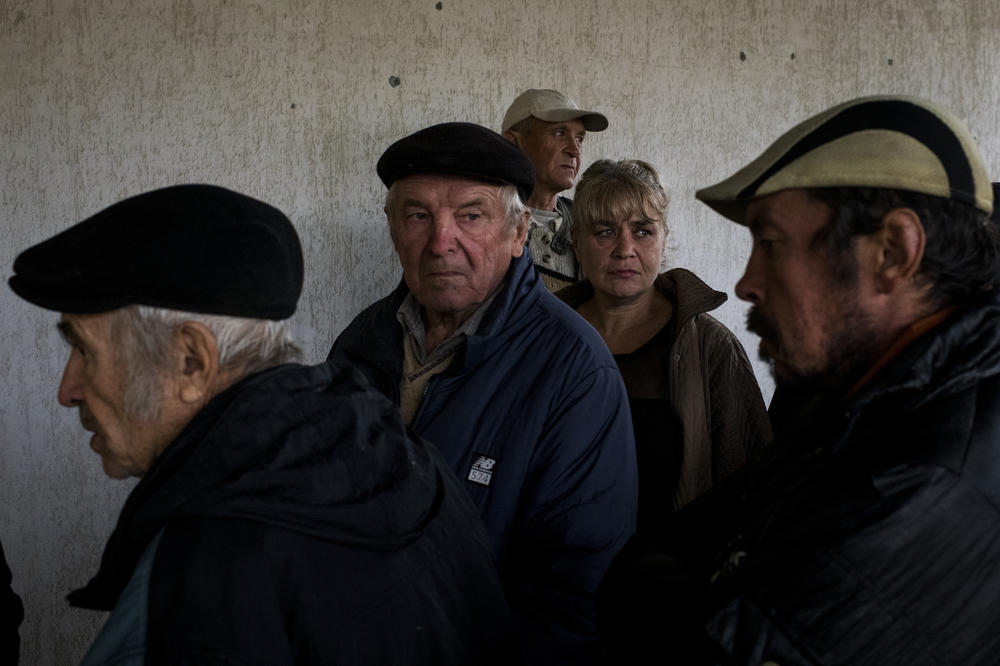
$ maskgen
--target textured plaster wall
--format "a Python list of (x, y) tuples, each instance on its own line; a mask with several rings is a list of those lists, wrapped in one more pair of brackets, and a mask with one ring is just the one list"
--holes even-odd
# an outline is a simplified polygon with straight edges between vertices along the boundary
[[(693, 191), (729, 175), (795, 122), (851, 96), (880, 92), (911, 93), (940, 100), (968, 120), (994, 177), (1000, 176), (1000, 51), (996, 47), (1000, 16), (996, 0), (774, 0), (763, 2), (728, 0), (503, 0), (364, 0), (155, 0), (0, 0), (0, 155), (0, 265), (8, 277), (15, 253), (125, 196), (170, 183), (199, 181), (223, 184), (266, 200), (287, 211), (303, 237), (308, 268), (305, 292), (293, 325), (311, 359), (321, 360), (333, 338), (362, 306), (391, 289), (400, 277), (381, 214), (382, 188), (374, 173), (374, 160), (392, 140), (428, 124), (453, 119), (498, 126), (507, 103), (525, 87), (555, 87), (608, 115), (612, 127), (587, 139), (585, 159), (641, 157), (659, 166), (673, 194), (669, 262), (692, 269), (730, 295), (748, 253), (748, 235), (693, 200)], [(77, 662), (103, 618), (99, 613), (68, 609), (62, 597), (94, 573), (104, 541), (132, 483), (105, 479), (73, 412), (57, 407), (55, 394), (66, 352), (54, 329), (55, 314), (26, 305), (4, 287), (0, 289), (0, 368), (0, 535), (28, 614), (22, 629), (24, 664), (63, 664)], [(755, 357), (756, 341), (743, 330), (744, 307), (733, 299), (718, 312)], [(762, 365), (757, 372), (767, 396), (773, 387)]]

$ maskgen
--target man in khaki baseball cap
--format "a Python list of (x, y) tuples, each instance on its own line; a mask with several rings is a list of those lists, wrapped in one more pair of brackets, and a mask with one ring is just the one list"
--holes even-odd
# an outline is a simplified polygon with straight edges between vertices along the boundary
[(746, 269), (734, 292), (752, 305), (747, 326), (761, 337), (760, 354), (771, 362), (779, 394), (792, 395), (792, 405), (774, 443), (760, 459), (675, 516), (665, 530), (631, 541), (603, 579), (605, 638), (627, 651), (672, 646), (663, 659), (683, 664), (995, 664), (1000, 653), (1000, 369), (1000, 236), (990, 218), (995, 196), (971, 131), (955, 115), (934, 103), (915, 98), (889, 95), (854, 99), (821, 112), (788, 131), (746, 167), (696, 196), (722, 215), (748, 228), (752, 241)]
[(529, 89), (517, 97), (507, 110), (502, 123), (502, 134), (526, 154), (534, 165), (536, 174), (533, 194), (526, 203), (532, 210), (528, 244), (535, 265), (549, 289), (553, 291), (578, 281), (582, 276), (570, 243), (571, 212), (572, 200), (557, 195), (573, 187), (580, 171), (584, 138), (588, 131), (598, 132), (608, 128), (607, 118), (600, 113), (579, 108), (575, 102), (558, 91), (549, 89)]

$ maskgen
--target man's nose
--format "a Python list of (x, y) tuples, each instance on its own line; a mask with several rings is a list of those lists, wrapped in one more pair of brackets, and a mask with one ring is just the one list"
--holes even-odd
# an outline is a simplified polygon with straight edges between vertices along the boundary
[(72, 352), (64, 370), (58, 390), (58, 402), (65, 407), (76, 407), (82, 400), (82, 394), (80, 378), (80, 365), (77, 352)]
[(742, 277), (737, 281), (734, 291), (739, 299), (755, 304), (759, 304), (761, 299), (762, 291), (760, 280), (760, 271), (756, 264), (756, 252), (752, 252), (749, 258)]
[(580, 158), (582, 151), (582, 146), (571, 136), (567, 141), (565, 147), (565, 151), (571, 156), (576, 158)]
[(435, 254), (445, 254), (454, 250), (457, 227), (455, 219), (449, 215), (436, 216), (431, 224), (430, 237), (428, 245), (429, 249)]

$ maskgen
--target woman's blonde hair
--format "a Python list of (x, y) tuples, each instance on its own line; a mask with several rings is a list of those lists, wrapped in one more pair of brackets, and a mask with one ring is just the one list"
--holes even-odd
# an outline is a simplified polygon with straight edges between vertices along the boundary
[(654, 167), (645, 161), (635, 159), (616, 161), (603, 159), (595, 162), (584, 172), (576, 187), (573, 203), (573, 236), (596, 221), (622, 220), (637, 212), (662, 223), (665, 232), (669, 198)]

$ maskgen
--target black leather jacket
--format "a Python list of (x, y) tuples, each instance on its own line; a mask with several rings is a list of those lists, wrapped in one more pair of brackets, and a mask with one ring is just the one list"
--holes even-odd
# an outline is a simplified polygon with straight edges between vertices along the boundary
[(763, 460), (679, 514), (662, 532), (636, 537), (612, 566), (601, 588), (601, 616), (612, 650), (643, 650), (655, 638), (660, 658), (675, 656), (674, 663), (789, 664), (996, 664), (1000, 658), (1000, 301), (993, 297), (960, 311), (910, 345), (857, 394), (843, 401), (816, 401), (792, 420)]

